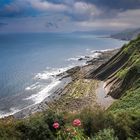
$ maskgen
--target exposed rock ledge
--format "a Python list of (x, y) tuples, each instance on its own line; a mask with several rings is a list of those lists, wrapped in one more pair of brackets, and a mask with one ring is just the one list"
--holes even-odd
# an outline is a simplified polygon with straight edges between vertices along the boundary
[[(104, 92), (98, 93), (97, 91), (97, 98), (96, 96), (96, 90), (98, 87), (98, 83), (99, 85), (99, 92), (101, 87), (103, 89), (103, 85), (98, 81), (92, 78), (89, 74), (91, 71), (95, 70), (101, 65), (107, 62), (112, 56), (118, 52), (118, 49), (114, 49), (116, 50), (101, 51), (99, 57), (96, 59), (90, 59), (85, 66), (80, 67), (78, 66), (71, 69), (59, 75), (61, 78), (59, 79), (64, 81), (60, 88), (57, 90), (47, 98), (41, 103), (28, 108), (21, 111), (13, 115), (17, 118), (22, 118), (27, 117), (34, 113), (44, 111), (49, 108), (55, 108), (55, 110), (63, 110), (61, 111), (67, 110), (72, 112), (80, 110), (88, 106), (100, 107), (101, 106), (106, 109), (112, 102), (112, 101), (107, 98)], [(107, 99), (105, 104), (106, 105), (103, 104), (105, 98), (106, 99)], [(67, 79), (72, 79), (68, 83)], [(99, 99), (103, 103), (99, 103), (98, 104)]]

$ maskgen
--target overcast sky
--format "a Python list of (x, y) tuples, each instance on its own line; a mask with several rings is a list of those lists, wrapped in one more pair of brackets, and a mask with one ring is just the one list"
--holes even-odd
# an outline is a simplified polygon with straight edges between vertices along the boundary
[(140, 0), (0, 0), (0, 32), (70, 32), (74, 31), (95, 30), (114, 30), (119, 31), (124, 29), (135, 28), (140, 27)]

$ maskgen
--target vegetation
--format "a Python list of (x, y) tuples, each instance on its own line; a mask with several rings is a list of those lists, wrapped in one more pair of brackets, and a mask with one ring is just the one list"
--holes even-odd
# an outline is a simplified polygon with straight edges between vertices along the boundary
[[(0, 136), (1, 140), (56, 140), (107, 140), (124, 140), (128, 138), (132, 139), (136, 139), (140, 138), (139, 136), (139, 132), (136, 130), (140, 130), (139, 127), (140, 119), (135, 119), (137, 118), (136, 114), (130, 116), (128, 112), (119, 112), (119, 114), (115, 115), (111, 112), (105, 112), (100, 110), (96, 110), (91, 108), (87, 108), (85, 109), (79, 113), (57, 113), (53, 111), (49, 111), (37, 115), (37, 114), (30, 118), (22, 120), (16, 121), (12, 119), (11, 118), (7, 124), (6, 124), (2, 121), (0, 125)], [(79, 120), (80, 122), (81, 123), (77, 122), (76, 123), (75, 125), (74, 120)], [(131, 121), (131, 118), (133, 118), (133, 121)], [(56, 125), (53, 124), (56, 123)]]
[[(10, 116), (9, 118), (0, 120), (0, 140), (139, 140), (140, 138), (140, 57), (140, 36), (138, 38), (132, 41), (127, 45), (122, 48), (119, 53), (112, 58), (107, 63), (102, 66), (96, 71), (92, 73), (97, 77), (105, 80), (110, 78), (110, 74), (113, 80), (116, 79), (120, 86), (115, 86), (112, 96), (118, 96), (119, 98), (111, 107), (104, 111), (98, 108), (94, 108), (94, 106), (80, 110), (81, 111), (67, 112), (69, 111), (64, 112), (53, 109), (54, 110), (48, 110), (45, 112), (36, 114), (29, 118), (21, 120), (16, 120)], [(93, 91), (92, 87), (92, 83), (89, 83), (86, 81), (79, 80), (70, 87), (76, 89), (69, 93), (73, 98), (71, 99), (77, 98), (86, 97), (86, 91)], [(83, 87), (79, 87), (79, 83), (82, 83)]]

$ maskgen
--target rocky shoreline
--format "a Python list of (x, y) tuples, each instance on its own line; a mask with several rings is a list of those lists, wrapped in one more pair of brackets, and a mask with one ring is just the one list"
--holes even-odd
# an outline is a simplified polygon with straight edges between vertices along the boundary
[(68, 110), (72, 112), (73, 112), (78, 109), (80, 110), (85, 107), (92, 105), (93, 106), (100, 106), (97, 102), (96, 95), (96, 90), (98, 86), (98, 82), (94, 79), (90, 78), (89, 74), (91, 70), (93, 70), (92, 71), (96, 69), (101, 65), (106, 62), (114, 55), (119, 51), (119, 49), (116, 49), (112, 50), (98, 51), (94, 52), (97, 53), (97, 57), (87, 56), (83, 58), (79, 58), (78, 62), (79, 61), (85, 61), (86, 59), (86, 64), (83, 66), (77, 66), (66, 71), (56, 76), (60, 77), (61, 83), (57, 89), (58, 90), (54, 90), (53, 94), (52, 94), (39, 104), (34, 105), (28, 108), (24, 109), (17, 113), (12, 116), (19, 119), (27, 117), (35, 113), (45, 111), (50, 108), (54, 108), (57, 110)]

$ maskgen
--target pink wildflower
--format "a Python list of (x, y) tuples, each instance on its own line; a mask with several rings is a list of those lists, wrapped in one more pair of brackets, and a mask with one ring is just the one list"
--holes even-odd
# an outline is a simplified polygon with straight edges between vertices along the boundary
[(58, 124), (60, 123), (55, 122), (53, 125), (54, 128), (57, 129), (58, 129), (60, 125)]
[(75, 127), (80, 126), (81, 126), (81, 121), (79, 119), (75, 119), (73, 122), (73, 126), (77, 126)]

